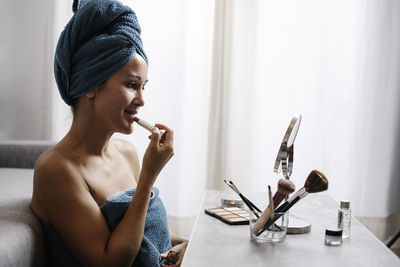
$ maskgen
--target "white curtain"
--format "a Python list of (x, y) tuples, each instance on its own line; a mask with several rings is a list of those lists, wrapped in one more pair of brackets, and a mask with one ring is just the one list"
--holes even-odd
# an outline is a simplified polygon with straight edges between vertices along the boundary
[[(140, 115), (147, 121), (164, 123), (175, 130), (175, 155), (160, 176), (156, 184), (160, 189), (169, 214), (180, 217), (192, 217), (197, 214), (202, 194), (207, 189), (224, 189), (223, 179), (229, 178), (235, 181), (243, 192), (265, 191), (268, 184), (275, 188), (279, 176), (272, 172), (274, 160), (284, 133), (293, 114), (302, 113), (303, 119), (295, 144), (295, 160), (292, 178), (299, 189), (312, 168), (324, 172), (330, 181), (329, 193), (336, 200), (349, 199), (354, 213), (384, 238), (399, 225), (400, 191), (399, 159), (400, 105), (400, 2), (393, 0), (314, 1), (310, 0), (276, 1), (259, 0), (155, 1), (126, 1), (136, 12), (143, 31), (143, 42), (149, 58), (149, 82), (144, 96), (146, 104)], [(52, 67), (54, 50), (57, 38), (71, 15), (71, 1), (42, 1), (5, 0), (0, 11), (0, 19), (4, 29), (0, 43), (0, 139), (48, 139), (59, 140), (68, 130), (72, 117), (68, 108), (62, 103), (55, 85)], [(134, 142), (142, 155), (148, 143), (146, 131), (139, 128), (130, 136), (116, 135)]]
[[(225, 7), (217, 16), (231, 18), (224, 27), (231, 41), (219, 40), (226, 46), (213, 59), (223, 57), (223, 62), (229, 62), (219, 79), (223, 84), (213, 81), (210, 101), (218, 106), (219, 112), (210, 122), (210, 142), (220, 144), (219, 151), (209, 150), (209, 179), (216, 188), (223, 188), (216, 182), (228, 177), (233, 179), (243, 191), (266, 191), (267, 183), (275, 187), (279, 176), (272, 171), (276, 155), (281, 141), (293, 114), (302, 113), (303, 119), (295, 144), (294, 170), (292, 178), (299, 189), (312, 169), (317, 169), (325, 173), (330, 182), (329, 194), (338, 201), (344, 199), (350, 200), (353, 212), (383, 238), (398, 230), (400, 201), (399, 147), (400, 143), (400, 1), (315, 1), (309, 0), (295, 1), (216, 1)], [(219, 135), (218, 128), (214, 124), (217, 120), (223, 134)], [(221, 66), (214, 64), (217, 72)], [(214, 51), (219, 51), (218, 46), (214, 46)], [(392, 225), (386, 224), (389, 218)]]

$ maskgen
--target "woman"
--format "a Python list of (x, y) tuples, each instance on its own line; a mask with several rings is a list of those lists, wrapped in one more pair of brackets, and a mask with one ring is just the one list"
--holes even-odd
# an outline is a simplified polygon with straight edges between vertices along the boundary
[[(58, 144), (40, 156), (35, 166), (34, 185), (31, 206), (41, 221), (45, 235), (50, 266), (163, 266), (168, 265), (179, 266), (186, 248), (187, 241), (176, 236), (168, 230), (165, 210), (158, 196), (158, 190), (152, 186), (163, 167), (173, 155), (173, 131), (163, 124), (157, 124), (150, 137), (150, 143), (144, 155), (141, 166), (134, 146), (128, 142), (110, 139), (114, 132), (129, 134), (133, 131), (134, 116), (144, 104), (142, 92), (147, 81), (147, 58), (143, 50), (140, 35), (140, 27), (133, 11), (115, 0), (74, 1), (74, 15), (61, 34), (57, 46), (55, 60), (55, 74), (58, 87), (63, 100), (72, 107), (74, 117), (70, 131)], [(159, 129), (166, 130), (161, 138)], [(172, 259), (171, 255), (178, 257)]]

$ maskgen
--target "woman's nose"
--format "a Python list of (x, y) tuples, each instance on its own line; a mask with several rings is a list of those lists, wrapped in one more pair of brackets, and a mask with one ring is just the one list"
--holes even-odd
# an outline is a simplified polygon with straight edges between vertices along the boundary
[(145, 103), (144, 103), (142, 90), (138, 90), (136, 94), (136, 95), (133, 100), (134, 104), (140, 106), (144, 106)]

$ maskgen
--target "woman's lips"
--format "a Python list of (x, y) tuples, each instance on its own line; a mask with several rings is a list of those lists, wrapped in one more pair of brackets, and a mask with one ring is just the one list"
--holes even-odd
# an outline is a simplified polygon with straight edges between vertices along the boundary
[(125, 111), (125, 112), (127, 115), (128, 120), (131, 124), (132, 123), (135, 121), (135, 117), (134, 117), (136, 113), (132, 113), (128, 111)]

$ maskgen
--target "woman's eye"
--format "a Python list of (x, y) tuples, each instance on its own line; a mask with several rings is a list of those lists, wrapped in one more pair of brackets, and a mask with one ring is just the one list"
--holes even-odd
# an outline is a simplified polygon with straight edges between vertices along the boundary
[(137, 87), (136, 83), (129, 83), (128, 86), (129, 88), (136, 89)]
[[(138, 90), (140, 85), (141, 84), (133, 83), (129, 83), (128, 86), (128, 88), (135, 89), (133, 90)], [(143, 85), (142, 90), (145, 90), (145, 86), (144, 87)]]

